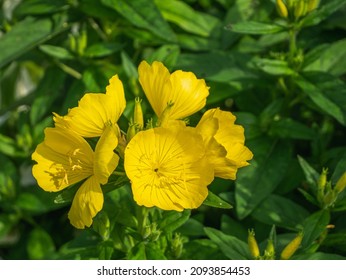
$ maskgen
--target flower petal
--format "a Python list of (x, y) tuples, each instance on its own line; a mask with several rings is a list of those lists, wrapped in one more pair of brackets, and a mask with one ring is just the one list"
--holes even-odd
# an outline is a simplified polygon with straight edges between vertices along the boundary
[(59, 128), (45, 128), (45, 140), (38, 145), (35, 151), (32, 155), (32, 159), (38, 163), (33, 166), (32, 172), (37, 181), (39, 186), (46, 191), (50, 191), (54, 192), (59, 191), (69, 186), (90, 176), (93, 172), (93, 161), (94, 155), (92, 150), (88, 143), (81, 137), (71, 131)]
[(126, 105), (123, 88), (122, 84), (117, 75), (115, 75), (109, 80), (110, 84), (106, 88), (107, 94), (97, 93), (89, 93), (84, 95), (79, 102), (77, 107), (70, 109), (67, 115), (62, 117), (57, 114), (54, 114), (55, 125), (59, 127), (65, 127), (74, 131), (84, 137), (97, 137), (101, 135), (106, 125), (111, 124), (115, 125), (123, 112)]
[(201, 137), (194, 128), (188, 127), (176, 126), (173, 128), (168, 128), (160, 127), (140, 132), (132, 139), (126, 148), (125, 153), (125, 160), (124, 164), (126, 173), (131, 181), (134, 198), (139, 205), (143, 205), (147, 207), (156, 206), (165, 210), (174, 210), (181, 211), (186, 208), (196, 208), (200, 206), (206, 197), (208, 193), (207, 187), (213, 179), (213, 169), (208, 165), (204, 156), (205, 152)]
[(77, 228), (82, 229), (86, 226), (90, 227), (92, 223), (92, 220), (96, 215), (101, 210), (103, 206), (104, 198), (99, 182), (95, 176), (92, 176), (86, 180), (78, 190), (73, 200), (71, 208), (68, 214), (68, 217), (72, 225)]
[(115, 169), (118, 164), (119, 160), (119, 156), (114, 153), (114, 149), (118, 146), (118, 139), (116, 133), (113, 126), (107, 126), (104, 131), (99, 140), (96, 146), (95, 151), (94, 173), (100, 183), (103, 184), (107, 183), (108, 179), (111, 174)]
[(169, 96), (164, 96), (168, 90), (164, 90), (165, 86), (170, 88), (170, 74), (167, 68), (160, 62), (155, 61), (151, 66), (145, 61), (142, 61), (138, 68), (139, 77), (139, 81), (148, 100), (157, 116), (160, 117), (162, 113), (166, 107), (169, 100)]

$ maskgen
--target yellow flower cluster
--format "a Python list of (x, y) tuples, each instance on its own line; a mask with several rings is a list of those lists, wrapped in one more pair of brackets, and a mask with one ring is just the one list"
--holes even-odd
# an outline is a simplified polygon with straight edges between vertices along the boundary
[[(129, 128), (125, 142), (117, 123), (126, 106), (123, 86), (117, 75), (111, 78), (104, 94), (84, 94), (77, 107), (70, 109), (66, 116), (54, 115), (55, 128), (46, 128), (44, 141), (37, 147), (31, 158), (37, 162), (33, 167), (33, 174), (41, 188), (47, 191), (59, 191), (86, 178), (76, 193), (68, 216), (72, 225), (78, 228), (92, 225), (92, 220), (103, 207), (103, 195), (101, 186), (107, 183), (109, 177), (115, 170), (119, 161), (123, 157), (126, 174), (130, 181), (134, 200), (140, 205), (148, 207), (156, 206), (164, 210), (173, 210), (180, 211), (199, 207), (208, 196), (208, 186), (214, 178), (235, 179), (238, 168), (246, 166), (253, 155), (244, 144), (244, 128), (235, 124), (235, 116), (229, 112), (223, 111), (217, 108), (206, 111), (196, 127), (190, 127), (182, 119), (196, 113), (205, 106), (209, 90), (203, 79), (197, 79), (193, 73), (179, 70), (170, 74), (167, 68), (160, 62), (155, 62), (150, 65), (144, 61), (138, 67), (140, 84), (158, 120), (156, 124), (144, 127), (140, 101), (136, 100), (134, 114), (134, 123)], [(86, 141), (87, 137), (100, 137), (94, 151)], [(114, 151), (121, 141), (120, 152), (118, 156)]]

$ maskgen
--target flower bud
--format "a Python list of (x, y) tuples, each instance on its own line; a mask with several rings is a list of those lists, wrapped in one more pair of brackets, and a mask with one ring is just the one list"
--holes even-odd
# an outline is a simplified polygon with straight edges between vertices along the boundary
[(345, 188), (346, 186), (346, 170), (343, 174), (338, 180), (335, 186), (334, 191), (337, 194), (341, 193)]
[(170, 116), (171, 110), (174, 105), (174, 103), (173, 102), (169, 102), (164, 110), (161, 115), (158, 122), (158, 126), (162, 126), (163, 127), (169, 123), (171, 119), (170, 120)]
[(294, 17), (297, 19), (306, 15), (307, 11), (307, 2), (306, 4), (305, 0), (300, 0), (297, 2), (296, 3), (294, 7)]
[(280, 256), (282, 260), (286, 260), (290, 259), (299, 247), (302, 241), (303, 237), (303, 233), (301, 232), (299, 232), (297, 236), (285, 247), (281, 253), (281, 256)]
[(288, 16), (288, 12), (287, 8), (285, 4), (282, 0), (276, 0), (276, 6), (278, 14), (282, 17), (285, 18), (289, 17)]
[(275, 248), (273, 242), (273, 240), (271, 239), (269, 239), (265, 250), (264, 255), (265, 259), (270, 260), (274, 260), (275, 258)]
[(179, 233), (175, 233), (175, 234), (172, 240), (171, 250), (174, 258), (177, 259), (181, 256), (183, 248), (183, 242), (181, 237)]
[(126, 138), (128, 144), (130, 141), (136, 134), (137, 133), (136, 124), (132, 123), (130, 123), (128, 128)]
[(308, 0), (307, 11), (308, 12), (310, 12), (314, 10), (318, 7), (320, 1), (318, 0)]
[(134, 116), (134, 122), (139, 130), (142, 130), (144, 125), (143, 114), (142, 110), (141, 103), (142, 100), (138, 97), (135, 98)]
[(248, 231), (248, 244), (250, 252), (253, 258), (258, 259), (260, 257), (260, 253), (259, 248), (257, 242), (255, 238), (255, 233), (253, 229)]

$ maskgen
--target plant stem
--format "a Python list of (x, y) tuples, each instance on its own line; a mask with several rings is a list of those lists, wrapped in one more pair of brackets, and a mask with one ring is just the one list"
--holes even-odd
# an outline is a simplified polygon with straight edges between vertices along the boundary
[(297, 50), (296, 41), (297, 32), (295, 28), (296, 27), (291, 27), (293, 28), (289, 30), (289, 62), (292, 64)]

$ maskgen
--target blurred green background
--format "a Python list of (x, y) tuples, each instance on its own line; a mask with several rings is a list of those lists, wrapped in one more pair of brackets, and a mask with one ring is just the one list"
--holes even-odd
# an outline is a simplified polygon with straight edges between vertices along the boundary
[[(248, 229), (254, 229), (263, 259), (268, 239), (272, 240), (275, 247), (275, 258), (279, 258), (281, 250), (301, 231), (305, 233), (299, 248), (292, 258), (299, 259), (346, 259), (346, 196), (340, 178), (346, 170), (346, 86), (346, 8), (344, 0), (323, 0), (315, 10), (307, 10), (312, 1), (283, 1), (288, 11), (287, 18), (277, 11), (276, 1), (242, 0), (99, 0), (0, 0), (0, 259), (254, 259), (247, 245)], [(137, 67), (142, 60), (161, 61), (172, 71), (179, 69), (194, 72), (198, 78), (204, 78), (210, 88), (206, 109), (216, 107), (230, 111), (237, 116), (237, 123), (245, 126), (246, 144), (254, 154), (251, 166), (239, 170), (236, 182), (216, 179), (209, 188), (216, 196), (196, 210), (181, 213), (153, 211), (143, 229), (141, 209), (135, 206), (127, 182), (123, 187), (107, 193), (104, 210), (96, 217), (93, 228), (81, 231), (73, 229), (66, 217), (71, 199), (68, 192), (62, 195), (47, 193), (39, 188), (31, 174), (31, 154), (43, 138), (43, 128), (53, 125), (52, 111), (64, 115), (87, 92), (104, 92), (109, 78), (115, 74), (119, 75), (124, 84), (128, 105), (120, 121), (120, 127), (126, 132), (136, 96), (142, 96), (145, 116), (150, 117), (152, 112), (138, 83)], [(198, 122), (202, 112), (189, 118), (192, 125)], [(321, 176), (323, 168), (328, 168), (325, 185)], [(221, 198), (225, 203), (219, 208), (214, 208)], [(228, 203), (234, 207), (228, 210)]]

